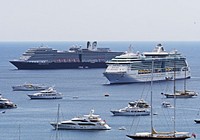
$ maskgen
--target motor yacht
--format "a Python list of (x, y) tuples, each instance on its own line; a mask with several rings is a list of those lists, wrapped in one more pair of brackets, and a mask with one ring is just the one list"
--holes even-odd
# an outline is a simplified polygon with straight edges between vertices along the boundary
[(147, 102), (142, 99), (138, 100), (137, 100), (133, 102), (129, 102), (128, 106), (124, 108), (117, 110), (112, 110), (110, 111), (114, 114), (112, 115), (119, 116), (143, 116), (150, 115), (150, 106)]
[(43, 90), (37, 93), (32, 94), (28, 94), (28, 96), (32, 99), (62, 99), (62, 94), (58, 92), (52, 87), (48, 88), (47, 90)]
[(49, 88), (50, 87), (38, 84), (25, 83), (25, 84), (20, 85), (12, 86), (13, 91), (36, 91), (45, 90)]
[(94, 113), (94, 109), (93, 111), (92, 109), (88, 115), (86, 115), (79, 117), (75, 117), (70, 120), (63, 121), (57, 122), (51, 122), (50, 124), (56, 129), (61, 129), (78, 130), (109, 130), (112, 128), (107, 125), (109, 124), (106, 124), (105, 120), (102, 120), (99, 115), (95, 115)]

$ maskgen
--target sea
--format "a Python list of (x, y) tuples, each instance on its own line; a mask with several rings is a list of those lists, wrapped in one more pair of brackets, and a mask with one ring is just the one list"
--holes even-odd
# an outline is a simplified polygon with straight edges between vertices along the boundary
[[(59, 140), (128, 140), (127, 134), (133, 134), (137, 132), (148, 132), (151, 130), (150, 123), (150, 116), (112, 116), (110, 110), (123, 108), (127, 106), (129, 102), (137, 100), (142, 98), (150, 103), (151, 88), (149, 83), (118, 84), (114, 85), (110, 85), (108, 81), (103, 75), (105, 68), (95, 69), (73, 69), (51, 70), (19, 70), (8, 61), (19, 58), (27, 49), (40, 46), (47, 46), (61, 51), (66, 50), (73, 46), (79, 46), (86, 47), (86, 41), (64, 41), (60, 42), (56, 41), (44, 41), (22, 42), (0, 42), (0, 91), (2, 96), (17, 104), (17, 109), (0, 109), (0, 140), (55, 140), (57, 135)], [(188, 99), (176, 99), (176, 110), (173, 108), (163, 108), (160, 104), (164, 101), (170, 102), (173, 106), (173, 99), (167, 99), (160, 93), (173, 92), (173, 81), (164, 81), (162, 82), (154, 82), (152, 87), (153, 125), (156, 131), (174, 131), (174, 119), (176, 131), (195, 133), (198, 139), (200, 139), (200, 124), (195, 124), (194, 119), (200, 118), (199, 114), (200, 106), (200, 95), (196, 97)], [(164, 47), (166, 51), (171, 51), (175, 49), (186, 57), (191, 70), (192, 77), (186, 80), (187, 85), (187, 89), (193, 90), (199, 93), (200, 89), (200, 58), (199, 54), (200, 50), (200, 42), (193, 42), (179, 41), (175, 42), (163, 41), (98, 41), (98, 47), (104, 47), (109, 48), (114, 51), (127, 51), (131, 45), (133, 52), (138, 52), (152, 51), (157, 44), (161, 43)], [(93, 109), (111, 128), (111, 130), (92, 131), (84, 130), (62, 130), (56, 131), (49, 123), (57, 120), (57, 115), (58, 105), (60, 105), (60, 120), (68, 120), (74, 117), (88, 114)], [(33, 91), (12, 91), (12, 86), (25, 83), (43, 84), (49, 86), (54, 86), (56, 90), (64, 95), (64, 99), (50, 100), (30, 100), (27, 94), (36, 93)], [(183, 90), (184, 84), (184, 80), (176, 80), (176, 89)], [(106, 93), (110, 96), (105, 96)], [(122, 127), (126, 129), (121, 130)], [(174, 111), (176, 115), (174, 116)]]

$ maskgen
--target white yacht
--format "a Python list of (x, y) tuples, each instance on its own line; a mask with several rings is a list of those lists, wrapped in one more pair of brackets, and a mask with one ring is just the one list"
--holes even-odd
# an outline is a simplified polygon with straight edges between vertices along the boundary
[[(103, 73), (105, 77), (109, 80), (110, 84), (128, 83), (141, 82), (150, 82), (151, 80), (151, 64), (153, 60), (155, 64), (155, 67), (153, 73), (154, 81), (171, 80), (175, 77), (173, 77), (174, 70), (175, 69), (176, 73), (176, 79), (181, 79), (190, 78), (191, 74), (190, 69), (187, 63), (186, 58), (181, 55), (181, 54), (176, 51), (178, 50), (174, 50), (171, 52), (166, 52), (164, 48), (161, 44), (158, 44), (152, 52), (143, 52), (141, 55), (138, 51), (138, 53), (128, 52), (121, 55), (117, 56), (110, 61), (106, 61), (108, 66), (104, 73)], [(176, 68), (175, 68), (174, 68), (174, 64), (176, 64)]]
[(25, 83), (25, 84), (20, 85), (12, 86), (13, 91), (36, 91), (45, 90), (49, 88), (50, 87), (38, 84)]
[(18, 106), (9, 100), (5, 98), (4, 99), (0, 93), (0, 109), (6, 109), (15, 108)]
[(90, 115), (85, 115), (81, 117), (76, 117), (71, 119), (71, 120), (56, 122), (51, 122), (50, 124), (56, 129), (60, 129), (77, 130), (109, 130), (112, 128), (107, 125), (109, 124), (106, 124), (105, 120), (102, 120), (99, 115), (94, 115), (94, 110), (90, 110), (92, 111), (88, 114)]
[(118, 110), (112, 110), (110, 111), (114, 114), (112, 115), (119, 116), (145, 116), (150, 115), (150, 105), (142, 99), (138, 100), (137, 100), (133, 102), (129, 102), (128, 107), (123, 108)]
[(47, 90), (43, 90), (37, 93), (32, 94), (28, 94), (28, 96), (32, 99), (62, 99), (62, 94), (56, 91), (53, 87), (49, 87)]

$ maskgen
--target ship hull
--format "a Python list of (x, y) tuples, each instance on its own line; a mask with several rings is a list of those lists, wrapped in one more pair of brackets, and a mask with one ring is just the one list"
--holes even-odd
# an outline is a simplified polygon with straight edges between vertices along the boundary
[[(119, 84), (132, 83), (149, 82), (151, 81), (151, 74), (134, 74), (123, 72), (105, 72), (103, 73), (105, 77), (109, 80), (110, 84)], [(153, 81), (162, 81), (173, 80), (173, 78), (174, 74), (172, 73), (163, 72), (161, 73), (154, 73), (153, 76)], [(185, 76), (185, 72), (178, 72), (176, 77), (176, 79), (181, 79), (190, 78), (190, 72), (187, 72), (187, 76)]]
[(19, 69), (22, 70), (29, 70), (46, 69), (74, 69), (91, 68), (105, 68), (108, 66), (104, 63), (106, 62), (93, 62), (95, 63), (91, 62), (50, 62), (52, 63), (47, 62), (43, 63), (35, 62), (19, 61), (10, 61), (10, 63), (11, 63)]

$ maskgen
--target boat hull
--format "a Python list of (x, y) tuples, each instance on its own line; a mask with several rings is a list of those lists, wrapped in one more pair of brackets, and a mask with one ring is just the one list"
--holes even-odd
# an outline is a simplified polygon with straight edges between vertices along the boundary
[(21, 70), (29, 70), (46, 69), (74, 69), (91, 68), (106, 68), (107, 66), (105, 62), (93, 62), (95, 63), (91, 62), (50, 62), (52, 63), (48, 62), (42, 63), (36, 62), (20, 61), (10, 61), (10, 63), (11, 63), (16, 67)]
[(40, 96), (28, 95), (31, 99), (62, 99), (62, 96), (50, 96), (52, 97), (44, 96)]
[(196, 119), (194, 120), (196, 123), (200, 123), (200, 119)]
[(31, 87), (27, 88), (16, 86), (14, 86), (12, 87), (13, 91), (39, 91), (48, 89), (48, 87)]
[[(177, 98), (191, 98), (195, 95), (186, 95), (188, 96), (184, 95), (176, 95), (176, 97)], [(175, 96), (175, 95), (171, 94), (163, 94), (167, 97), (165, 98), (174, 98)]]
[(17, 105), (13, 104), (0, 103), (0, 109), (8, 109), (17, 108)]
[(162, 137), (156, 136), (141, 136), (127, 135), (127, 137), (128, 137), (135, 140), (156, 140), (154, 139), (161, 140), (184, 140), (189, 138), (191, 138), (187, 136), (183, 136), (177, 137), (179, 136), (175, 137), (170, 136), (166, 137), (168, 136), (165, 137), (161, 136)]
[[(90, 126), (82, 125), (68, 125), (58, 124), (58, 129), (65, 130), (110, 130), (111, 128), (107, 125), (97, 125), (99, 126), (93, 125), (95, 126), (89, 125)], [(56, 123), (51, 123), (51, 124), (56, 130), (57, 124)]]
[(112, 112), (114, 116), (146, 116), (150, 115), (150, 111), (142, 112), (130, 112), (132, 111), (128, 112), (122, 112), (115, 110), (117, 111), (110, 111)]

